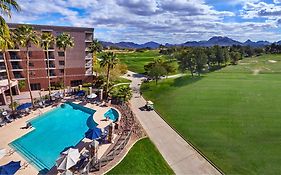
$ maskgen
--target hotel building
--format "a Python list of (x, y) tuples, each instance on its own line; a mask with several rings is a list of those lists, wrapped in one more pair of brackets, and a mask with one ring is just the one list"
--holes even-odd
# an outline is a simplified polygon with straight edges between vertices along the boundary
[[(66, 64), (64, 61), (64, 52), (54, 45), (51, 46), (49, 50), (49, 57), (50, 71), (51, 85), (54, 86), (59, 83), (63, 83), (64, 67), (66, 70), (66, 86), (77, 86), (87, 82), (91, 82), (93, 78), (92, 55), (87, 49), (89, 45), (93, 40), (94, 36), (94, 28), (71, 27), (59, 26), (37, 25), (31, 25), (35, 31), (42, 33), (52, 33), (55, 37), (65, 32), (70, 34), (74, 41), (74, 48), (68, 48), (66, 52)], [(30, 45), (30, 77), (31, 89), (34, 90), (48, 89), (47, 64), (46, 51), (38, 46)], [(21, 81), (26, 81), (26, 59), (25, 48), (19, 48), (10, 49), (6, 55), (11, 78), (14, 84), (16, 84)], [(0, 103), (2, 100), (2, 104), (6, 104), (4, 97), (4, 93), (8, 94), (7, 83), (6, 84), (7, 74), (4, 64), (3, 55), (0, 53), (0, 89), (3, 89), (2, 93), (0, 96)], [(16, 28), (21, 24), (8, 24), (11, 30)], [(16, 95), (18, 91), (17, 85), (14, 85), (13, 91)], [(21, 90), (27, 90), (25, 87)]]

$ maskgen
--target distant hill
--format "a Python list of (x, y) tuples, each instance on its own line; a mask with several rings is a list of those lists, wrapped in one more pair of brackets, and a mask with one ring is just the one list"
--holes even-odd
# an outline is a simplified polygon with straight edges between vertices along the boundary
[(247, 40), (246, 43), (245, 41), (243, 45), (246, 46), (258, 47), (262, 47), (268, 45), (272, 44), (271, 43), (267, 41), (260, 41), (254, 42), (250, 40)]
[(152, 41), (150, 42), (149, 42), (142, 44), (138, 44), (131, 42), (120, 42), (116, 43), (101, 41), (101, 42), (103, 46), (104, 47), (108, 47), (113, 46), (111, 47), (126, 48), (131, 48), (136, 49), (145, 48), (149, 48), (154, 49), (159, 48), (160, 44)]
[[(260, 41), (254, 42), (250, 40), (248, 40), (244, 42), (240, 42), (232, 39), (228, 37), (216, 36), (213, 37), (206, 41), (188, 41), (184, 43), (178, 44), (174, 44), (166, 43), (165, 46), (167, 47), (178, 46), (197, 47), (210, 47), (215, 45), (224, 46), (240, 45), (242, 46), (261, 47), (272, 44), (273, 43), (271, 43), (267, 41)], [(106, 42), (102, 41), (103, 46), (105, 47), (109, 47), (111, 46), (121, 48), (130, 48), (134, 49), (147, 48), (156, 49), (157, 47), (158, 49), (161, 44), (156, 42), (151, 41), (143, 44), (138, 44), (131, 42), (117, 42), (119, 43)], [(281, 44), (281, 40), (275, 43), (277, 44)]]

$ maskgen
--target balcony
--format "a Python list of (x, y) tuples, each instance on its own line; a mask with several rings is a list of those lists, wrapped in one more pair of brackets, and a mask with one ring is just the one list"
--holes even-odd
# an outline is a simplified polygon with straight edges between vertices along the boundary
[(93, 75), (93, 73), (92, 68), (90, 68), (86, 70), (85, 75)]
[(16, 52), (9, 52), (11, 62), (12, 61), (21, 61), (21, 59), (17, 54)]
[(0, 61), (4, 61), (4, 58), (2, 53), (0, 53)]
[(85, 36), (85, 42), (92, 42), (93, 40), (93, 33), (86, 33)]
[[(49, 60), (55, 60), (54, 52), (53, 51), (49, 51)], [(45, 60), (47, 60), (47, 53), (45, 51)]]
[(23, 68), (19, 65), (15, 64), (17, 65), (13, 65), (12, 63), (12, 69), (15, 70), (23, 70)]
[(24, 78), (20, 72), (14, 72), (14, 76), (16, 79), (20, 79)]
[[(55, 70), (50, 70), (50, 72), (49, 72), (51, 77), (53, 77), (57, 76), (55, 72)], [(48, 71), (47, 72), (48, 74)]]
[(86, 53), (86, 55), (85, 59), (92, 59), (93, 55), (92, 53)]
[(92, 60), (87, 62), (86, 61), (85, 67), (87, 68), (92, 67)]

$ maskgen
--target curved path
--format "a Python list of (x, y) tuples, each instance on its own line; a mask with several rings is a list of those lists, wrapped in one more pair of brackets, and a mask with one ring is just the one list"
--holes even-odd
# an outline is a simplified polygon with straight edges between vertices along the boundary
[[(144, 106), (146, 102), (144, 98), (140, 97), (140, 91), (141, 80), (145, 78), (143, 75), (132, 72), (129, 71), (124, 77), (132, 81), (130, 86), (133, 90), (133, 97), (130, 102), (132, 107), (132, 111), (133, 111), (147, 133), (150, 139), (151, 139), (172, 169), (173, 169), (176, 174), (211, 174), (220, 174), (220, 172), (216, 169), (204, 158), (193, 148), (164, 121), (155, 111), (141, 111), (140, 108)], [(131, 76), (126, 76), (129, 74)], [(176, 75), (172, 77), (177, 77)]]

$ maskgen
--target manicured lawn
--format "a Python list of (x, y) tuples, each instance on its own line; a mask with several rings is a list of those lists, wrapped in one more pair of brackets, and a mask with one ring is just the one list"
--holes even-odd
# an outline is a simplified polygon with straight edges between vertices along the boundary
[(125, 83), (129, 83), (132, 81), (127, 79), (120, 77), (112, 82), (114, 83), (113, 84)]
[(122, 162), (107, 174), (174, 174), (170, 167), (169, 166), (165, 161), (161, 155), (151, 141), (147, 138), (146, 138), (137, 142), (122, 161)]
[[(242, 61), (240, 65), (235, 66), (231, 66), (219, 71), (207, 74), (200, 78), (192, 78), (189, 76), (173, 79), (163, 80), (157, 87), (154, 82), (142, 86), (143, 94), (154, 102), (156, 108), (168, 122), (180, 132), (184, 137), (190, 141), (206, 155), (211, 160), (227, 174), (279, 174), (281, 171), (281, 135), (281, 76), (280, 72), (281, 68), (281, 55), (266, 55), (256, 58), (246, 59)], [(278, 62), (274, 63), (270, 60), (274, 60)]]
[(154, 60), (155, 58), (160, 57), (161, 57), (158, 50), (151, 50), (147, 51), (141, 52), (121, 53), (117, 53), (117, 57), (119, 58), (122, 63), (127, 64), (129, 70), (134, 71), (132, 72), (144, 73), (144, 65)]

